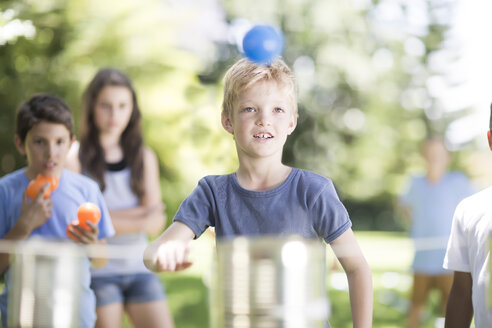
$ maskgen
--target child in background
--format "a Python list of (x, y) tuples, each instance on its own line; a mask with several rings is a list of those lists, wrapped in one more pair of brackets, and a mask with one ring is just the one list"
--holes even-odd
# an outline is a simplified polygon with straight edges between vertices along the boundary
[(280, 236), (294, 234), (307, 238), (323, 239), (331, 245), (347, 275), (354, 327), (371, 327), (373, 298), (371, 273), (351, 229), (351, 222), (345, 208), (338, 198), (332, 182), (328, 179), (308, 171), (285, 166), (281, 161), (283, 148), (287, 138), (295, 129), (298, 117), (295, 80), (291, 71), (281, 59), (277, 59), (267, 66), (253, 63), (243, 58), (231, 67), (226, 75), (222, 115), (222, 124), (225, 130), (233, 135), (240, 164), (236, 172), (228, 175), (208, 176), (200, 180), (197, 187), (182, 203), (171, 226), (148, 247), (144, 255), (144, 260), (148, 268), (156, 272), (182, 270), (190, 265), (187, 259), (189, 241), (198, 237), (210, 226), (214, 227), (217, 238), (241, 236), (276, 235)]
[[(410, 233), (414, 241), (416, 249), (412, 266), (413, 272), (413, 285), (407, 325), (408, 328), (418, 328), (431, 290), (436, 288), (440, 293), (440, 304), (441, 316), (444, 316), (446, 304), (452, 284), (452, 272), (441, 268), (446, 249), (446, 245), (451, 229), (452, 219), (455, 208), (462, 199), (472, 194), (475, 188), (465, 174), (457, 171), (447, 171), (451, 157), (442, 139), (434, 137), (425, 141), (422, 150), (422, 154), (426, 164), (426, 174), (412, 177), (405, 193), (400, 196), (399, 202), (411, 223)], [(431, 242), (432, 249), (421, 249)]]
[[(451, 233), (443, 265), (445, 269), (454, 270), (454, 278), (446, 309), (445, 328), (469, 328), (474, 317), (475, 328), (492, 328), (492, 312), (488, 304), (492, 304), (492, 299), (488, 299), (490, 295), (490, 255), (490, 241), (492, 230), (492, 187), (489, 187), (463, 200), (456, 209), (452, 224)], [(488, 137), (489, 146), (492, 151), (492, 140), (491, 136), (492, 126), (492, 104)]]
[(107, 240), (108, 245), (124, 246), (126, 257), (110, 258), (105, 268), (92, 270), (92, 287), (96, 293), (98, 317), (96, 327), (121, 327), (124, 310), (135, 327), (149, 328), (154, 327), (170, 328), (174, 326), (167, 304), (163, 287), (158, 277), (145, 267), (142, 260), (142, 255), (148, 243), (148, 235), (162, 231), (166, 223), (159, 182), (158, 161), (153, 151), (144, 145), (141, 127), (141, 115), (135, 91), (129, 78), (120, 71), (113, 69), (102, 69), (95, 76), (86, 89), (83, 99), (83, 117), (79, 153), (71, 157), (70, 165), (73, 170), (80, 171), (98, 182), (110, 212), (116, 235)]
[[(98, 239), (107, 238), (114, 233), (109, 214), (100, 191), (96, 183), (86, 177), (63, 169), (64, 162), (73, 140), (73, 120), (71, 111), (64, 101), (54, 95), (40, 94), (32, 97), (20, 106), (17, 112), (15, 142), (18, 151), (27, 158), (27, 166), (5, 176), (0, 179), (0, 240), (22, 241), (35, 236), (54, 240), (67, 239), (66, 232), (67, 225), (77, 218), (78, 207), (85, 202), (91, 202), (97, 204), (101, 210), (101, 219), (97, 226), (87, 222), (92, 230), (86, 230), (76, 226), (71, 232), (84, 244), (98, 243)], [(90, 288), (90, 265), (88, 258), (83, 261), (81, 275), (81, 292), (79, 312), (80, 327), (94, 327), (96, 318), (94, 293)], [(28, 200), (25, 190), (31, 180), (39, 174), (58, 177), (59, 183), (57, 188), (48, 198), (43, 198), (44, 191), (50, 184), (45, 185), (34, 199)], [(0, 299), (1, 318), (3, 327), (7, 327), (7, 314), (8, 292), (10, 282), (9, 254), (1, 253), (0, 258), (0, 272), (5, 273), (5, 287)], [(105, 260), (92, 263), (97, 266), (104, 265)]]

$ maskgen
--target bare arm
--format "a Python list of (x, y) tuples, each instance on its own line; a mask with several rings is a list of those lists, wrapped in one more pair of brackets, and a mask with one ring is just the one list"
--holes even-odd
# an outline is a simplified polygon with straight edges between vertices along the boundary
[[(25, 240), (30, 234), (29, 229), (18, 221), (18, 223), (6, 234), (2, 240), (9, 241), (18, 241)], [(10, 264), (10, 253), (0, 253), (0, 274), (6, 271)]]
[(361, 328), (372, 327), (373, 299), (372, 274), (368, 265), (360, 249), (352, 230), (350, 228), (340, 236), (331, 245), (347, 276), (349, 286), (350, 300), (352, 312), (353, 328)]
[[(160, 233), (166, 224), (166, 216), (164, 212), (165, 207), (162, 202), (161, 193), (159, 182), (160, 181), (157, 157), (150, 148), (144, 146), (144, 174), (143, 178), (145, 195), (140, 201), (139, 205), (135, 207), (123, 210), (110, 210), (111, 218), (116, 234), (121, 234), (139, 232), (145, 232), (150, 235), (156, 235)], [(76, 148), (76, 152), (71, 149), (67, 157), (65, 167), (78, 173), (81, 173), (81, 166), (78, 157), (78, 147), (74, 144), (71, 148)]]
[(166, 222), (166, 216), (164, 212), (164, 204), (162, 203), (158, 163), (155, 153), (150, 148), (144, 147), (144, 188), (145, 194), (138, 206), (124, 210), (111, 210), (110, 212), (113, 224), (116, 234), (120, 234), (138, 232), (145, 232), (150, 235), (157, 235), (162, 232)]
[(180, 222), (174, 222), (153, 242), (149, 245), (147, 247), (144, 253), (144, 263), (148, 269), (155, 272), (178, 271), (188, 267), (192, 264), (187, 260), (189, 249), (189, 244), (195, 235), (189, 227)]
[[(52, 206), (51, 197), (43, 198), (44, 190), (50, 186), (46, 183), (35, 198), (29, 202), (27, 198), (26, 191), (24, 191), (20, 214), (19, 218), (12, 228), (1, 240), (16, 241), (21, 241), (26, 239), (31, 234), (33, 230), (45, 223), (52, 215)], [(0, 273), (3, 273), (10, 265), (10, 255), (5, 253), (0, 253)]]
[(454, 274), (453, 282), (447, 304), (445, 320), (445, 328), (468, 328), (470, 327), (473, 315), (472, 296), (472, 278), (470, 273), (455, 271)]

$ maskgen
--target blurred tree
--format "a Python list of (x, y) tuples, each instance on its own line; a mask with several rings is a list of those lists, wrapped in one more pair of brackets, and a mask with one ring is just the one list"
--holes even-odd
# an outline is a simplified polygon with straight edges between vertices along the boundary
[[(61, 68), (58, 64), (60, 53), (70, 29), (66, 21), (63, 7), (47, 6), (50, 14), (45, 16), (38, 10), (30, 11), (28, 15), (25, 14), (26, 5), (17, 2), (6, 1), (1, 4), (0, 11), (2, 17), (0, 30), (4, 40), (0, 46), (0, 148), (0, 170), (1, 174), (7, 173), (20, 166), (24, 161), (16, 151), (13, 142), (14, 131), (15, 111), (21, 101), (33, 93), (48, 92), (63, 94), (72, 86), (67, 83), (58, 83), (57, 78), (60, 74)], [(36, 21), (36, 26), (32, 23)]]
[(227, 173), (234, 169), (236, 161), (233, 140), (220, 126), (220, 109), (223, 73), (240, 55), (237, 44), (251, 24), (266, 23), (281, 27), (286, 39), (285, 60), (294, 70), (298, 80), (300, 116), (298, 127), (286, 144), (285, 163), (312, 170), (332, 178), (348, 207), (357, 228), (400, 229), (392, 211), (394, 197), (407, 173), (421, 166), (418, 144), (429, 132), (444, 133), (450, 121), (461, 115), (460, 111), (449, 113), (439, 99), (438, 90), (447, 82), (443, 66), (444, 58), (453, 58), (444, 47), (454, 4), (449, 0), (354, 0), (344, 1), (304, 0), (247, 1), (241, 0), (207, 1), (117, 0), (103, 1), (89, 0), (67, 1), (61, 0), (25, 1), (3, 0), (0, 7), (0, 176), (24, 165), (24, 161), (13, 148), (15, 108), (34, 92), (51, 92), (63, 97), (72, 108), (78, 123), (81, 94), (86, 84), (100, 67), (111, 66), (126, 71), (134, 80), (143, 112), (146, 141), (155, 149), (160, 160), (163, 194), (169, 217), (173, 215), (179, 204), (203, 175)]
[[(285, 162), (295, 166), (310, 169), (333, 179), (349, 209), (356, 228), (389, 229), (401, 229), (393, 212), (393, 199), (408, 171), (418, 169), (421, 164), (418, 153), (420, 142), (431, 134), (444, 135), (450, 122), (465, 113), (466, 109), (449, 114), (440, 101), (434, 85), (448, 83), (442, 64), (445, 58), (454, 57), (444, 47), (453, 12), (453, 2), (444, 0), (422, 0), (409, 2), (396, 0), (362, 1), (298, 1), (294, 0), (256, 1), (226, 0), (224, 4), (231, 25), (267, 23), (278, 26), (284, 33), (286, 39), (285, 60), (294, 70), (298, 79), (300, 111), (298, 128), (288, 141), (284, 155)], [(459, 159), (455, 164), (460, 167)]]
[[(176, 41), (183, 18), (193, 14), (178, 6), (158, 0), (130, 1), (100, 1), (86, 0), (76, 1), (52, 0), (19, 2), (6, 0), (0, 3), (0, 37), (6, 34), (7, 29), (14, 30), (14, 35), (0, 44), (0, 176), (25, 165), (24, 159), (19, 156), (13, 145), (15, 110), (19, 104), (34, 93), (47, 92), (56, 94), (64, 98), (73, 110), (77, 126), (82, 93), (86, 85), (100, 67), (111, 66), (127, 72), (134, 80), (143, 112), (145, 137), (149, 145), (155, 149), (160, 160), (163, 194), (169, 217), (173, 215), (182, 200), (209, 167), (218, 165), (224, 170), (233, 165), (234, 159), (229, 154), (227, 141), (220, 128), (219, 94), (216, 87), (203, 87), (197, 77), (200, 62), (192, 53), (179, 49)], [(30, 33), (22, 33), (19, 22), (31, 28)]]

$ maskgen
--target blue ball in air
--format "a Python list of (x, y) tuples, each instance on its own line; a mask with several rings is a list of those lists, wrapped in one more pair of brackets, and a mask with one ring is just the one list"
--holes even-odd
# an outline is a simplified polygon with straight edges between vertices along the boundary
[(284, 47), (284, 42), (283, 37), (280, 32), (279, 32), (270, 25), (256, 25), (247, 32), (243, 39), (243, 49), (245, 56), (254, 62), (261, 64), (269, 64), (277, 57), (281, 55)]

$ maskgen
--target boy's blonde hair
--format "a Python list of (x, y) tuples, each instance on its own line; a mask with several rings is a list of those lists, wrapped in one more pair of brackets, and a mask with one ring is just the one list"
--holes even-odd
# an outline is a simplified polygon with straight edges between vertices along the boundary
[(257, 64), (245, 58), (236, 62), (227, 72), (225, 76), (224, 96), (222, 106), (222, 112), (225, 116), (230, 118), (234, 108), (238, 100), (239, 94), (253, 85), (258, 82), (265, 81), (274, 81), (286, 88), (291, 99), (294, 112), (297, 116), (297, 101), (295, 76), (282, 59), (277, 59), (268, 65)]

